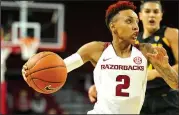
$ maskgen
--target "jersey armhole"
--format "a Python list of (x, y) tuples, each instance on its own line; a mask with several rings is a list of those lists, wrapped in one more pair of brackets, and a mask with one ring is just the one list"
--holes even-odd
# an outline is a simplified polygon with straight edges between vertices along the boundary
[(103, 51), (112, 43), (109, 42), (105, 42)]

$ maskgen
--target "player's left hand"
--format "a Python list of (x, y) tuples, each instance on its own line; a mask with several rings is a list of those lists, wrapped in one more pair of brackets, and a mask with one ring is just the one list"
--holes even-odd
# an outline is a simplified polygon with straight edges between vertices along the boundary
[(166, 51), (163, 47), (157, 46), (158, 47), (153, 47), (154, 49), (154, 53), (147, 53), (147, 55), (150, 61), (155, 64), (160, 65), (162, 65), (162, 67), (168, 67), (169, 62), (168, 61), (169, 58)]
[(97, 93), (95, 85), (93, 85), (89, 88), (88, 95), (91, 103), (95, 103), (97, 100)]

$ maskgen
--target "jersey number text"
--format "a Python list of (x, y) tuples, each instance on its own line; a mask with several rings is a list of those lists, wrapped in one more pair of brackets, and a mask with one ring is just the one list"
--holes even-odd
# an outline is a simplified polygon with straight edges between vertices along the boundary
[(120, 96), (129, 97), (129, 93), (127, 92), (122, 92), (122, 89), (126, 89), (129, 88), (130, 84), (130, 80), (129, 76), (125, 75), (118, 75), (116, 79), (117, 82), (121, 82), (123, 79), (124, 83), (122, 84), (118, 84), (116, 87), (116, 96)]

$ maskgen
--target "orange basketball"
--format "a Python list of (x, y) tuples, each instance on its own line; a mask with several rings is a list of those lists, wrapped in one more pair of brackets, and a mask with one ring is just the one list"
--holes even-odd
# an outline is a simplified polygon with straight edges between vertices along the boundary
[(66, 80), (67, 76), (67, 71), (66, 66), (62, 58), (56, 54), (52, 52), (41, 52), (33, 56), (28, 60), (26, 64), (27, 68), (26, 73), (27, 81), (28, 85), (38, 92), (42, 93), (47, 94), (53, 93), (60, 89), (64, 84)]

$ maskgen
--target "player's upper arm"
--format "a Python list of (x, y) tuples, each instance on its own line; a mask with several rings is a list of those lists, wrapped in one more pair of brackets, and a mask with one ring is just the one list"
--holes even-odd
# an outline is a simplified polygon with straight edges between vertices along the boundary
[(88, 43), (84, 45), (75, 53), (68, 57), (64, 59), (65, 64), (67, 68), (68, 73), (69, 72), (81, 66), (85, 63), (89, 61), (93, 61), (93, 57), (94, 59), (93, 55), (96, 55), (101, 50), (102, 42), (92, 42)]
[(167, 28), (165, 33), (165, 37), (166, 37), (169, 43), (172, 50), (173, 54), (175, 58), (176, 63), (178, 63), (178, 36), (179, 38), (178, 33), (179, 35), (178, 29), (172, 28)]
[(96, 52), (97, 53), (102, 50), (103, 46), (104, 47), (103, 43), (104, 44), (103, 42), (94, 41), (89, 43), (88, 43), (82, 46), (77, 52), (81, 57), (84, 63), (88, 62), (89, 61), (93, 60), (93, 54), (94, 56)]

